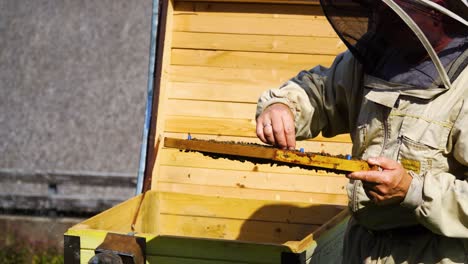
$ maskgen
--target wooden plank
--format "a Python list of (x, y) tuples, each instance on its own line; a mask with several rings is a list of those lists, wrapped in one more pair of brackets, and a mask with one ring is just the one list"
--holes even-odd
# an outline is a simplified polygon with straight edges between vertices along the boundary
[[(256, 138), (255, 128), (256, 124), (254, 119), (240, 119), (218, 118), (179, 116), (171, 116), (173, 115), (167, 117), (166, 124), (166, 132), (172, 132), (185, 134), (180, 138), (186, 137), (187, 133), (191, 133), (203, 139), (213, 139), (214, 136), (221, 140), (223, 136), (227, 136), (248, 137), (244, 140), (250, 140), (247, 138)], [(326, 145), (320, 146), (314, 145), (310, 147), (306, 145), (302, 146), (303, 142), (307, 142), (311, 140), (305, 141), (297, 141), (298, 147), (304, 147), (306, 150), (311, 149), (316, 149), (315, 152), (328, 152), (331, 154), (348, 154), (351, 150), (351, 144), (346, 145), (337, 144), (329, 148), (324, 148)], [(352, 143), (349, 134), (342, 134), (331, 138), (327, 138), (320, 135), (312, 139), (313, 141), (347, 143)], [(206, 135), (215, 135), (213, 136), (204, 136)], [(334, 148), (338, 151), (333, 151)]]
[(229, 155), (242, 156), (256, 158), (272, 160), (275, 158), (277, 149), (270, 147), (257, 145), (243, 144), (235, 144), (231, 142), (221, 142), (205, 140), (196, 140), (198, 139), (191, 140), (172, 138), (165, 137), (164, 140), (164, 147), (169, 148), (173, 148), (181, 150), (195, 151)]
[(245, 262), (253, 264), (261, 264), (281, 263), (281, 253), (292, 251), (288, 247), (281, 245), (274, 244), (250, 243), (243, 243), (230, 240), (218, 239), (195, 238), (175, 236), (159, 236), (147, 242), (147, 251), (149, 255), (157, 255), (170, 257), (187, 258), (217, 261), (216, 263), (221, 263), (224, 261), (241, 262)]
[(265, 190), (241, 188), (219, 187), (186, 184), (158, 182), (153, 182), (154, 185), (152, 189), (156, 189), (163, 192), (174, 192), (200, 195), (219, 196), (225, 197), (264, 200), (272, 200), (292, 202), (307, 202), (320, 204), (343, 205), (347, 205), (347, 195), (312, 193), (293, 192), (272, 190)]
[(64, 235), (76, 236), (80, 237), (80, 247), (83, 251), (83, 249), (88, 250), (93, 250), (101, 244), (104, 240), (108, 232), (107, 230), (99, 230), (83, 228), (75, 228), (75, 226), (74, 226), (67, 230), (66, 234)]
[(245, 144), (238, 144), (230, 142), (224, 142), (201, 140), (191, 140), (172, 138), (164, 138), (164, 146), (185, 150), (206, 152), (221, 155), (228, 155), (243, 158), (265, 159), (273, 163), (282, 162), (304, 166), (318, 168), (324, 168), (339, 171), (344, 171), (351, 172), (355, 171), (372, 170), (366, 161), (358, 160), (349, 160), (343, 157), (329, 156), (309, 152), (303, 153), (296, 150), (283, 150), (263, 145)]
[[(167, 5), (167, 10), (161, 10), (160, 17), (166, 21), (161, 21), (161, 26), (164, 30), (158, 33), (159, 34), (163, 33), (164, 35), (157, 44), (157, 57), (159, 61), (156, 62), (154, 85), (155, 90), (153, 96), (158, 100), (154, 107), (157, 106), (157, 109), (153, 109), (152, 112), (153, 118), (157, 112), (156, 124), (150, 124), (154, 127), (156, 127), (156, 131), (149, 131), (154, 135), (159, 135), (164, 129), (164, 118), (167, 114), (166, 97), (166, 92), (171, 89), (169, 85), (170, 74), (168, 70), (170, 68), (172, 40), (173, 41), (172, 33), (174, 14), (173, 5), (174, 1), (165, 1), (163, 6)], [(155, 154), (149, 149), (147, 160), (153, 162)], [(153, 142), (149, 142), (148, 144), (152, 143), (155, 148), (158, 141)], [(160, 75), (160, 80), (158, 80), (158, 75)]]
[(231, 68), (267, 69), (285, 69), (298, 71), (310, 69), (317, 65), (330, 66), (335, 58), (335, 55), (320, 55), (300, 54), (278, 53), (254, 52), (232, 51), (206, 50), (182, 49), (172, 49), (171, 64), (176, 65), (201, 66)]
[(90, 259), (95, 255), (95, 254), (94, 250), (85, 249), (81, 249), (80, 252), (80, 263), (83, 264), (88, 264)]
[(179, 13), (174, 19), (173, 30), (176, 32), (197, 32), (216, 33), (239, 34), (270, 35), (299, 36), (332, 37), (337, 35), (327, 20), (309, 18), (311, 19), (286, 19), (274, 17), (229, 16), (217, 15), (206, 16), (201, 13), (195, 15), (188, 13)]
[[(153, 256), (164, 256), (167, 258), (175, 257), (182, 260), (191, 259), (205, 261), (214, 261), (209, 263), (222, 263), (225, 261), (232, 263), (240, 262), (253, 263), (280, 263), (281, 252), (286, 251), (291, 251), (288, 247), (280, 245), (253, 243), (241, 243), (228, 240), (165, 236), (157, 236), (146, 234), (139, 234), (139, 236), (146, 238), (147, 243), (146, 250), (148, 258), (147, 262), (152, 263)], [(81, 248), (80, 253), (82, 257), (80, 263), (86, 263), (93, 255), (93, 251), (104, 239), (106, 232), (102, 231), (88, 230), (68, 231), (68, 235), (78, 235), (81, 239)], [(186, 262), (188, 263), (205, 263), (203, 262)], [(180, 264), (185, 262), (176, 262)]]
[(161, 225), (164, 234), (188, 237), (224, 239), (248, 242), (272, 243), (281, 244), (291, 240), (301, 240), (320, 226), (316, 225), (295, 224), (261, 221), (230, 219), (226, 219), (202, 217), (177, 215), (169, 215), (163, 214), (161, 217)]
[(189, 116), (200, 117), (223, 118), (238, 118), (240, 119), (255, 118), (256, 104), (223, 102), (204, 101), (182, 100), (175, 99), (171, 99), (166, 101), (166, 106), (171, 115)]
[(247, 69), (225, 68), (214, 67), (192, 66), (182, 66), (172, 65), (169, 70), (170, 72), (170, 81), (175, 82), (216, 83), (226, 83), (231, 84), (252, 86), (256, 85), (262, 87), (266, 90), (272, 87), (278, 87), (285, 82), (297, 75), (298, 72), (294, 70), (280, 69), (275, 69), (271, 70), (265, 69)]
[(223, 33), (182, 32), (173, 32), (173, 48), (190, 49), (241, 51), (249, 51), (273, 53), (304, 54), (327, 55), (334, 56), (346, 50), (346, 47), (338, 37), (334, 36), (330, 37), (298, 36), (262, 35), (229, 34)]
[(254, 114), (249, 119), (239, 119), (220, 117), (204, 117), (182, 116), (175, 116), (171, 115), (167, 117), (165, 125), (165, 132), (187, 133), (215, 135), (233, 136), (256, 137), (256, 126)]
[[(328, 152), (327, 150), (333, 151), (333, 149), (339, 149), (343, 151), (337, 153), (337, 155), (341, 154), (345, 155), (349, 153), (348, 150), (351, 150), (352, 144), (348, 134), (343, 134), (330, 138), (325, 138), (319, 134), (317, 137), (311, 139), (301, 140), (296, 140), (296, 149), (303, 147), (305, 151), (322, 152)], [(191, 134), (191, 137), (197, 139), (211, 140), (226, 141), (233, 141), (250, 143), (263, 144), (256, 136), (252, 137), (236, 136), (231, 136), (202, 134)], [(167, 137), (171, 137), (183, 139), (187, 139), (188, 133), (165, 133), (164, 136)]]
[(321, 193), (346, 194), (345, 187), (348, 181), (346, 177), (333, 175), (329, 176), (322, 173), (317, 174), (311, 171), (309, 175), (283, 174), (245, 171), (197, 168), (170, 166), (161, 166), (159, 169), (158, 180), (162, 182), (175, 183), (194, 184), (216, 186), (262, 189)]
[(299, 252), (305, 252), (306, 263), (342, 263), (342, 254), (344, 237), (347, 229), (347, 223), (349, 220), (349, 216), (347, 210), (343, 210), (342, 212), (320, 227), (319, 229), (327, 231), (319, 235), (319, 230), (314, 231), (314, 233), (296, 244), (293, 240), (292, 243), (288, 242), (287, 244)]
[[(312, 171), (296, 167), (282, 166), (266, 164), (256, 164), (247, 161), (245, 162), (238, 161), (222, 158), (214, 159), (207, 157), (200, 153), (193, 152), (183, 153), (176, 149), (164, 149), (159, 153), (160, 165), (161, 166), (165, 165), (170, 166), (187, 167), (200, 168), (223, 169), (228, 170), (251, 171), (255, 171), (269, 173), (298, 174), (296, 175), (308, 175), (312, 174), (317, 175), (338, 175), (335, 177), (343, 177), (343, 175), (339, 174), (326, 173), (325, 171)], [(153, 173), (156, 180), (158, 176), (158, 171), (156, 169)]]
[(172, 88), (168, 93), (168, 99), (196, 100), (207, 101), (230, 102), (245, 103), (256, 104), (259, 97), (265, 88), (261, 86), (241, 86), (234, 84), (200, 83), (174, 82), (170, 84)]
[(160, 213), (165, 215), (201, 217), (217, 219), (228, 219), (247, 220), (269, 222), (276, 222), (290, 224), (321, 225), (328, 221), (344, 209), (342, 206), (314, 204), (299, 202), (264, 201), (260, 200), (240, 199), (212, 196), (183, 194), (177, 193), (169, 193), (161, 192)]
[(104, 230), (116, 232), (122, 232), (127, 233), (133, 231), (132, 227), (133, 221), (137, 213), (138, 213), (139, 207), (142, 197), (141, 195), (132, 198), (118, 205), (84, 221), (70, 228), (76, 230), (93, 229), (100, 230)]
[[(346, 155), (350, 153), (352, 146), (351, 142), (345, 141), (348, 140), (347, 135), (340, 135), (336, 137), (332, 138), (325, 138), (319, 135), (318, 137), (312, 139), (304, 140), (300, 140), (296, 141), (296, 149), (303, 148), (307, 152), (311, 152), (328, 153), (332, 155)], [(216, 135), (202, 134), (191, 134), (190, 137), (197, 139), (211, 140), (226, 141), (243, 142), (247, 143), (264, 144), (256, 137), (245, 137)], [(185, 139), (189, 136), (186, 132), (184, 133), (165, 133), (164, 135), (167, 137), (171, 137)]]
[(133, 227), (135, 231), (139, 233), (143, 233), (158, 234), (160, 231), (160, 224), (159, 197), (159, 193), (155, 191), (148, 191), (142, 194), (143, 200), (139, 208), (138, 214), (134, 221)]
[[(303, 4), (293, 4), (291, 0), (286, 0), (284, 1), (258, 1), (247, 3), (240, 1), (234, 1), (226, 2), (218, 1), (214, 2), (206, 1), (201, 2), (197, 1), (176, 1), (175, 6), (175, 15), (191, 12), (197, 14), (202, 13), (205, 15), (216, 14), (226, 16), (244, 16), (251, 15), (257, 17), (273, 17), (271, 16), (282, 18), (303, 18), (310, 19), (311, 17), (315, 19), (326, 19), (323, 14), (321, 7), (318, 5), (318, 1), (307, 1)], [(287, 2), (287, 6), (283, 4)]]

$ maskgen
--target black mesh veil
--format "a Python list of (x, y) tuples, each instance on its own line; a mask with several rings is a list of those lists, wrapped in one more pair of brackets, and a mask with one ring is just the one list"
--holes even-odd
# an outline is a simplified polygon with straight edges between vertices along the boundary
[[(393, 9), (381, 0), (320, 0), (323, 10), (329, 21), (346, 46), (363, 65), (366, 73), (389, 82), (420, 87), (441, 86), (441, 76), (437, 71), (436, 67), (427, 50), (414, 32)], [(392, 0), (396, 5), (407, 14), (422, 32), (439, 58), (444, 70), (454, 75), (450, 70), (453, 65), (459, 65), (458, 59), (467, 58), (464, 54), (468, 47), (468, 27), (455, 19), (451, 16), (443, 13), (417, 0)], [(431, 1), (455, 13), (463, 19), (468, 19), (467, 6), (459, 0), (433, 0)]]

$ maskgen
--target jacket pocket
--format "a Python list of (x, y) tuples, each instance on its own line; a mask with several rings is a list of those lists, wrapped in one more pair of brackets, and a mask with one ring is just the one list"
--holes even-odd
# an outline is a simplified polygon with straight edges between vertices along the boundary
[(431, 169), (439, 169), (443, 170), (447, 169), (447, 161), (443, 154), (448, 152), (447, 147), (448, 138), (453, 124), (446, 122), (442, 122), (407, 116), (404, 118), (399, 139), (401, 144), (400, 146), (398, 159), (405, 169), (410, 170), (420, 175)]

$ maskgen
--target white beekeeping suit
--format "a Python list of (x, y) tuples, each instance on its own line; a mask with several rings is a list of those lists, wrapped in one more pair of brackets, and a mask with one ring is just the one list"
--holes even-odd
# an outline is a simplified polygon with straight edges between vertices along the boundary
[[(468, 263), (468, 34), (468, 6), (465, 0), (320, 0), (323, 10), (330, 23), (349, 50), (338, 56), (330, 68), (318, 67), (302, 72), (279, 88), (264, 92), (259, 100), (257, 108), (257, 134), (265, 143), (278, 144), (277, 137), (284, 130), (268, 110), (275, 105), (286, 105), (295, 124), (295, 134), (298, 139), (315, 137), (320, 132), (327, 137), (343, 133), (350, 133), (353, 141), (353, 156), (364, 159), (383, 157), (397, 162), (410, 177), (409, 185), (400, 200), (385, 200), (384, 194), (377, 200), (378, 192), (374, 187), (377, 183), (351, 177), (347, 188), (352, 216), (345, 239), (343, 263)], [(385, 167), (381, 173), (385, 175)]]

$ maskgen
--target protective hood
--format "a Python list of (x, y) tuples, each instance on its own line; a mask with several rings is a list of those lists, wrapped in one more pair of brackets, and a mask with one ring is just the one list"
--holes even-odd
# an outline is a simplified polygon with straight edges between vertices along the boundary
[(465, 0), (320, 0), (323, 10), (330, 23), (351, 52), (362, 64), (366, 74), (375, 79), (382, 80), (401, 90), (449, 88), (454, 80), (466, 66), (468, 61), (468, 6)]

